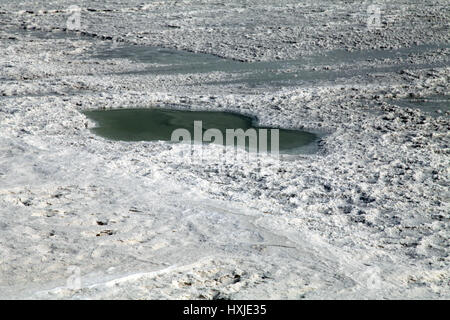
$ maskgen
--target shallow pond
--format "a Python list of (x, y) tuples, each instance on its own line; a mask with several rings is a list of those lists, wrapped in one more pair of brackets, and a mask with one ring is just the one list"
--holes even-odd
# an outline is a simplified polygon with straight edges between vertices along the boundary
[[(100, 110), (84, 111), (85, 115), (97, 123), (97, 127), (93, 128), (93, 132), (107, 139), (127, 141), (175, 141), (182, 140), (172, 136), (177, 129), (185, 129), (189, 134), (191, 141), (198, 141), (195, 130), (199, 130), (202, 143), (213, 143), (238, 145), (240, 138), (244, 138), (246, 150), (251, 148), (249, 135), (245, 136), (234, 130), (241, 129), (245, 132), (256, 132), (257, 146), (257, 151), (265, 151), (264, 145), (268, 146), (266, 151), (272, 151), (273, 140), (277, 139), (279, 143), (279, 152), (286, 154), (308, 153), (313, 152), (318, 139), (316, 134), (304, 131), (282, 129), (278, 129), (278, 138), (273, 128), (261, 127), (257, 126), (255, 119), (247, 116), (225, 112), (191, 111), (185, 111), (151, 108), (153, 109), (132, 109)], [(233, 130), (236, 135), (232, 140), (227, 140), (227, 130)], [(217, 134), (212, 137), (208, 135), (209, 129), (217, 129), (220, 133), (218, 138)], [(198, 124), (194, 129), (194, 122)]]
[[(392, 72), (397, 72), (403, 69), (418, 69), (438, 67), (444, 67), (448, 65), (448, 51), (450, 47), (449, 43), (415, 45), (403, 48), (379, 50), (362, 50), (358, 51), (334, 50), (325, 51), (299, 57), (295, 59), (257, 62), (243, 62), (219, 57), (211, 54), (197, 53), (181, 50), (143, 45), (135, 45), (128, 43), (119, 43), (112, 41), (104, 41), (88, 35), (82, 35), (72, 32), (50, 32), (18, 29), (10, 34), (25, 37), (43, 40), (81, 40), (94, 43), (87, 52), (87, 57), (104, 60), (115, 59), (127, 59), (134, 62), (145, 63), (145, 67), (135, 71), (124, 71), (123, 74), (191, 74), (221, 72), (229, 74), (225, 79), (200, 81), (194, 84), (219, 85), (242, 85), (252, 88), (258, 87), (262, 88), (312, 85), (321, 81), (334, 81), (355, 77)], [(416, 55), (435, 55), (436, 59), (423, 63), (412, 63), (412, 57)], [(376, 60), (378, 64), (370, 64)]]
[[(250, 87), (270, 86), (275, 87), (296, 86), (310, 84), (319, 81), (334, 81), (341, 78), (349, 78), (373, 73), (396, 72), (404, 68), (412, 69), (437, 67), (446, 65), (448, 61), (442, 62), (419, 64), (411, 64), (408, 60), (410, 55), (427, 53), (437, 50), (444, 50), (449, 48), (449, 44), (437, 45), (420, 45), (404, 48), (385, 50), (366, 50), (349, 52), (344, 50), (334, 50), (290, 60), (255, 62), (244, 62), (218, 57), (210, 54), (196, 53), (186, 51), (141, 45), (120, 44), (109, 47), (98, 48), (92, 55), (96, 59), (126, 59), (137, 62), (149, 64), (148, 66), (138, 71), (126, 73), (159, 74), (185, 74), (219, 72), (225, 72), (233, 75), (232, 79), (208, 82), (204, 84), (216, 85), (227, 84), (244, 84)], [(404, 61), (393, 64), (381, 63), (386, 59), (398, 59), (399, 57)], [(374, 66), (364, 65), (372, 60), (379, 60), (381, 64)], [(344, 68), (335, 68), (340, 65), (344, 65)]]

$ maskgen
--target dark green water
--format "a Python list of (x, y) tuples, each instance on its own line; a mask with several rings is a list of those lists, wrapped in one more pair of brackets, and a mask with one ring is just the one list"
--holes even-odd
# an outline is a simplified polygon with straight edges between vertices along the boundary
[[(226, 143), (226, 129), (242, 129), (245, 131), (253, 128), (256, 130), (258, 139), (258, 151), (261, 142), (260, 129), (267, 129), (267, 150), (271, 151), (271, 140), (272, 128), (262, 127), (255, 126), (255, 121), (251, 117), (225, 112), (215, 112), (185, 111), (161, 109), (120, 109), (118, 110), (103, 110), (85, 111), (85, 115), (97, 123), (97, 127), (93, 128), (93, 132), (105, 138), (113, 140), (132, 141), (171, 141), (173, 131), (177, 129), (186, 129), (190, 134), (192, 140), (194, 140), (194, 121), (202, 121), (202, 127), (201, 131), (203, 135), (209, 129), (218, 129), (222, 133), (223, 141), (212, 139), (212, 143)], [(279, 129), (279, 152), (285, 154), (308, 153), (315, 149), (310, 145), (314, 145), (318, 138), (315, 134), (309, 132), (294, 130)], [(245, 145), (247, 151), (249, 146), (247, 137)], [(237, 139), (232, 144), (236, 145)]]

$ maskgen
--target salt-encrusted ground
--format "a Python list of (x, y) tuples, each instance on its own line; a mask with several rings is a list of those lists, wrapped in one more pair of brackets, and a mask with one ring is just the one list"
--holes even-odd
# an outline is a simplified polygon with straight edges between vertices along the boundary
[[(0, 1), (0, 298), (293, 298), (450, 298), (449, 110), (434, 115), (394, 105), (395, 98), (449, 96), (449, 7), (447, 1), (406, 1), (382, 2), (382, 30), (367, 30), (367, 4), (345, 1), (235, 1), (186, 1), (171, 2), (139, 1), (59, 1), (51, 5), (44, 1)], [(80, 111), (93, 108), (149, 107), (156, 105), (199, 110), (229, 110), (257, 116), (264, 125), (309, 129), (324, 134), (319, 152), (282, 162), (281, 167), (271, 157), (227, 167), (219, 160), (206, 157), (204, 163), (191, 163), (179, 155), (187, 146), (156, 142), (127, 143), (106, 141), (88, 131), (93, 125)], [(135, 44), (188, 50), (243, 61), (294, 60), (343, 49), (361, 53), (362, 58), (326, 60), (294, 68), (301, 79), (303, 68), (313, 73), (306, 80), (280, 87), (272, 84), (251, 86), (242, 74), (224, 71), (196, 73), (144, 72), (150, 63), (125, 59), (100, 58), (94, 54)], [(71, 4), (81, 7), (81, 35), (64, 32)], [(407, 48), (406, 52), (385, 56), (372, 53), (376, 50)]]

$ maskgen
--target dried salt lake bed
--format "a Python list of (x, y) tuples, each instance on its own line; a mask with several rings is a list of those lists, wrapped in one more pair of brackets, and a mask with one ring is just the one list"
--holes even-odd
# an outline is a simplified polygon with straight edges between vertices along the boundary
[[(256, 299), (417, 298), (444, 299), (450, 297), (449, 248), (449, 110), (445, 108), (449, 90), (449, 38), (447, 1), (398, 1), (386, 4), (380, 30), (367, 29), (367, 6), (341, 1), (287, 1), (272, 4), (258, 0), (247, 6), (238, 1), (139, 2), (135, 1), (77, 2), (81, 9), (80, 31), (65, 32), (71, 1), (48, 2), (0, 1), (0, 231), (0, 298), (87, 299)], [(271, 155), (233, 165), (206, 153), (202, 163), (187, 162), (183, 155), (189, 146), (158, 140), (105, 139), (95, 133), (97, 125), (85, 112), (117, 114), (145, 106), (162, 106), (195, 114), (216, 112), (249, 116), (261, 128), (280, 128), (312, 133), (319, 138), (312, 152), (302, 152), (281, 163)], [(207, 145), (212, 154), (223, 146)], [(425, 102), (433, 113), (416, 105)]]

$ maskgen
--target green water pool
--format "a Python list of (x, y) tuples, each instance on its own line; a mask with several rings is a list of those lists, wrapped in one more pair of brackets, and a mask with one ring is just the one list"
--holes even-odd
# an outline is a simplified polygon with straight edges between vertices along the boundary
[[(260, 127), (256, 125), (256, 119), (248, 116), (226, 112), (194, 111), (184, 111), (168, 109), (150, 108), (152, 109), (132, 109), (98, 110), (84, 111), (85, 115), (98, 125), (91, 130), (96, 134), (110, 140), (133, 141), (174, 141), (173, 132), (180, 129), (189, 134), (191, 144), (198, 140), (200, 135), (202, 143), (230, 144), (231, 139), (227, 140), (227, 133), (235, 133), (232, 144), (237, 146), (242, 133), (256, 133), (256, 135), (245, 135), (245, 148), (250, 151), (274, 151), (276, 146), (272, 141), (278, 139), (278, 149), (280, 153), (290, 154), (303, 153), (310, 153), (319, 137), (314, 133), (298, 130), (278, 129), (277, 134), (273, 132), (276, 128)], [(251, 149), (251, 139), (256, 137), (257, 141), (257, 149)], [(189, 142), (182, 138), (176, 138), (176, 141)], [(217, 133), (213, 137), (209, 136), (210, 131)], [(197, 126), (197, 137), (194, 126), (195, 122)], [(218, 140), (217, 135), (223, 135)], [(202, 124), (200, 130), (198, 124)], [(208, 129), (216, 129), (214, 132)]]

